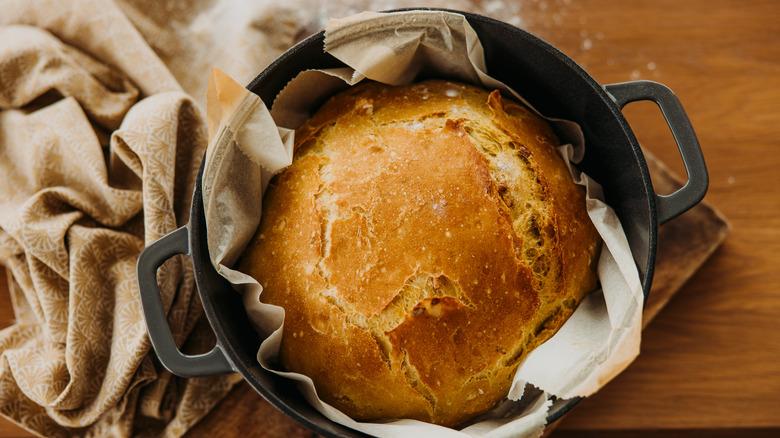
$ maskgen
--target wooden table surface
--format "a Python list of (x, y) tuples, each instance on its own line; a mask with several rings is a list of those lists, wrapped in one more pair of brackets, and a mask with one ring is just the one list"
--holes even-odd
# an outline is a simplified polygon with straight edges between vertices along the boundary
[[(579, 63), (602, 84), (638, 79), (656, 80), (670, 86), (682, 101), (701, 142), (711, 178), (707, 201), (725, 215), (733, 227), (728, 238), (666, 305), (644, 332), (641, 355), (626, 371), (566, 416), (551, 437), (573, 437), (780, 436), (780, 193), (780, 2), (769, 0), (664, 0), (619, 2), (612, 0), (505, 0), (517, 6), (522, 27), (547, 40)], [(680, 175), (685, 175), (678, 152), (657, 108), (649, 103), (631, 104), (624, 110), (641, 144)], [(12, 313), (4, 284), (0, 288), (0, 327), (12, 324)], [(0, 418), (0, 438), (30, 436), (25, 432)], [(257, 428), (246, 425), (243, 436), (263, 436)], [(501, 2), (483, 2), (483, 6), (500, 6)]]

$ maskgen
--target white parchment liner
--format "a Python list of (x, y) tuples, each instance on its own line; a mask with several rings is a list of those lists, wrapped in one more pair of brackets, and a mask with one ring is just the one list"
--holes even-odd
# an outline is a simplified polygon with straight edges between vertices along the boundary
[[(500, 89), (522, 100), (515, 92), (487, 75), (481, 43), (462, 15), (435, 11), (417, 11), (387, 14), (366, 13), (329, 23), (326, 33), (326, 50), (352, 68), (303, 72), (282, 91), (270, 112), (260, 99), (216, 69), (212, 72), (208, 98), (209, 142), (202, 184), (210, 254), (213, 265), (242, 295), (248, 313), (264, 340), (257, 355), (261, 364), (275, 373), (298, 381), (300, 389), (315, 408), (334, 421), (372, 435), (394, 437), (425, 435), (429, 437), (504, 436), (541, 436), (552, 394), (562, 399), (591, 395), (622, 370), (638, 355), (643, 297), (639, 277), (624, 232), (614, 212), (604, 204), (600, 186), (572, 167), (585, 153), (580, 127), (572, 122), (549, 119), (565, 144), (558, 149), (567, 162), (574, 181), (586, 187), (588, 212), (604, 242), (597, 266), (602, 289), (587, 296), (569, 320), (555, 336), (529, 354), (520, 365), (507, 400), (469, 426), (458, 431), (413, 420), (401, 420), (384, 423), (359, 423), (319, 400), (309, 377), (272, 369), (280, 344), (284, 312), (281, 308), (259, 302), (262, 287), (248, 275), (231, 269), (260, 222), (262, 195), (271, 176), (292, 162), (293, 132), (326, 97), (365, 78), (396, 85), (411, 83), (419, 73), (472, 83), (487, 89)], [(524, 391), (529, 383), (543, 391)]]

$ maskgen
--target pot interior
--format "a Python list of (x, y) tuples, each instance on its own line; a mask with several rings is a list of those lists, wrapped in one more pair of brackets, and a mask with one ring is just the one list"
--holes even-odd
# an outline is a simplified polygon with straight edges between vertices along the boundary
[[(655, 257), (657, 226), (655, 211), (655, 198), (646, 164), (633, 133), (617, 107), (600, 85), (569, 58), (545, 42), (519, 29), (492, 19), (470, 14), (464, 14), (482, 41), (489, 74), (513, 88), (544, 115), (576, 121), (582, 127), (586, 144), (585, 158), (579, 167), (603, 186), (606, 201), (616, 212), (623, 226), (638, 269), (646, 298), (650, 287)], [(361, 433), (331, 422), (311, 407), (299, 394), (292, 383), (264, 370), (255, 359), (261, 341), (250, 324), (239, 295), (233, 291), (229, 283), (215, 271), (209, 260), (200, 185), (202, 166), (194, 194), (190, 221), (191, 253), (196, 273), (196, 280), (206, 314), (225, 353), (241, 376), (273, 405), (313, 431), (326, 436), (366, 436)], [(342, 63), (323, 51), (323, 32), (308, 38), (286, 52), (253, 80), (247, 88), (261, 97), (269, 108), (277, 94), (299, 72), (306, 69), (344, 67)], [(561, 401), (553, 406), (547, 421), (554, 421), (577, 402)]]

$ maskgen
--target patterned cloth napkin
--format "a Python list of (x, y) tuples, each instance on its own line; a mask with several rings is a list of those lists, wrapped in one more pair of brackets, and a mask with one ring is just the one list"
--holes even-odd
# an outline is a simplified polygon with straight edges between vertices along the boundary
[[(16, 323), (0, 332), (0, 414), (41, 436), (180, 436), (200, 419), (240, 380), (237, 375), (190, 379), (177, 378), (163, 369), (152, 353), (140, 305), (135, 268), (141, 249), (186, 222), (192, 190), (207, 141), (203, 109), (194, 94), (205, 94), (210, 62), (198, 56), (214, 52), (212, 31), (185, 26), (190, 2), (1, 0), (0, 15), (0, 264), (5, 265)], [(171, 330), (185, 352), (205, 352), (215, 343), (196, 292), (190, 262), (181, 255), (166, 262), (157, 275)], [(223, 69), (255, 74), (292, 41), (294, 35), (275, 29), (279, 48), (265, 51), (231, 64), (229, 57), (222, 56)]]

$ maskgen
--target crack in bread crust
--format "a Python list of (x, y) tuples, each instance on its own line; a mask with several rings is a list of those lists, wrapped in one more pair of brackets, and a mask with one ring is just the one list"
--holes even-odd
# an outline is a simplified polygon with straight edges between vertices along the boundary
[[(416, 270), (414, 274), (408, 277), (390, 302), (378, 313), (366, 318), (348, 301), (340, 297), (337, 289), (331, 283), (330, 273), (325, 262), (331, 254), (332, 245), (331, 238), (333, 221), (341, 217), (343, 213), (333, 200), (336, 196), (328, 185), (328, 158), (315, 148), (310, 153), (317, 154), (323, 159), (319, 167), (319, 175), (320, 185), (314, 198), (320, 212), (321, 220), (321, 239), (320, 244), (322, 256), (316, 264), (319, 275), (325, 282), (326, 288), (319, 293), (332, 305), (345, 315), (350, 323), (371, 333), (375, 340), (389, 369), (393, 366), (389, 351), (391, 347), (386, 338), (386, 334), (396, 328), (406, 316), (412, 314), (416, 306), (427, 298), (448, 296), (457, 299), (470, 308), (475, 308), (457, 282), (450, 279), (443, 273), (438, 274)], [(368, 230), (369, 235), (373, 235), (371, 211), (357, 206), (351, 208), (351, 214), (364, 217), (369, 225)]]
[(406, 379), (412, 389), (420, 394), (426, 400), (432, 411), (436, 407), (437, 400), (431, 388), (423, 382), (415, 366), (410, 362), (408, 353), (404, 350), (402, 350), (402, 355), (401, 368)]

